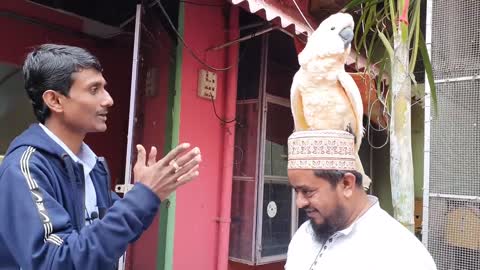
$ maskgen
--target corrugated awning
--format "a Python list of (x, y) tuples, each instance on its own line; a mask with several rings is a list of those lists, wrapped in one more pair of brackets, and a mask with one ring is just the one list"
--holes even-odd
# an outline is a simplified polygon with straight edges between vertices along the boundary
[[(299, 34), (309, 35), (312, 31), (298, 10), (293, 1), (271, 0), (230, 0), (231, 4), (238, 5), (252, 13), (259, 15), (266, 20), (274, 23), (288, 30), (292, 31), (292, 33)], [(309, 16), (308, 12), (304, 6), (307, 4), (307, 0), (298, 0), (296, 1), (309, 23), (315, 28), (317, 24), (314, 19)]]
[[(308, 0), (287, 0), (289, 1), (281, 0), (229, 0), (232, 4), (240, 6), (251, 13), (256, 14), (262, 17), (266, 20), (282, 27), (292, 33), (309, 36), (313, 31), (307, 23), (306, 20), (315, 30), (319, 23), (315, 18), (311, 16), (308, 10)], [(364, 68), (366, 64), (364, 57), (356, 55), (353, 50), (347, 60), (347, 65), (350, 65), (356, 62), (356, 67), (360, 69)], [(301, 47), (296, 49), (300, 51), (304, 45), (304, 44), (296, 43)], [(294, 5), (298, 3), (298, 8)], [(302, 15), (298, 9), (304, 14)]]
[[(293, 34), (309, 36), (313, 31), (305, 20), (315, 29), (318, 27), (319, 22), (315, 18), (311, 16), (308, 10), (308, 0), (229, 0), (232, 4), (240, 6), (251, 13), (259, 15), (268, 21), (287, 30)], [(367, 83), (361, 74), (352, 75), (359, 87), (364, 105), (364, 111), (372, 113), (372, 121), (381, 126), (385, 126), (386, 122), (383, 107), (379, 102), (372, 102), (377, 99), (376, 95), (375, 84)], [(367, 61), (363, 56), (357, 54), (352, 50), (346, 62), (346, 64), (357, 70), (362, 70), (366, 67)], [(303, 49), (305, 40), (303, 37), (301, 42), (295, 39), (297, 50), (298, 53)], [(375, 74), (378, 74), (378, 69), (374, 66), (369, 66)], [(332, 4), (332, 1), (323, 3), (325, 5)], [(329, 14), (323, 14), (325, 18)], [(375, 104), (374, 108), (370, 107)], [(298, 3), (298, 7), (294, 5)], [(303, 14), (300, 13), (299, 8)], [(372, 80), (366, 79), (370, 82)]]

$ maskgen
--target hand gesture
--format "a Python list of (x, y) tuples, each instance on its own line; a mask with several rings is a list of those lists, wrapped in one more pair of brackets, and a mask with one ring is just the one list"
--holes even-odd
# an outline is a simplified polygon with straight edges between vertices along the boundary
[(148, 156), (148, 160), (146, 160), (147, 154), (145, 148), (141, 145), (137, 145), (137, 160), (134, 166), (133, 171), (135, 181), (139, 182), (150, 188), (162, 201), (180, 186), (196, 178), (199, 174), (198, 168), (201, 161), (201, 154), (198, 147), (193, 148), (185, 154), (181, 155), (191, 146), (187, 142), (179, 145), (172, 150), (163, 158), (157, 161), (156, 160), (157, 151), (156, 147), (152, 147)]

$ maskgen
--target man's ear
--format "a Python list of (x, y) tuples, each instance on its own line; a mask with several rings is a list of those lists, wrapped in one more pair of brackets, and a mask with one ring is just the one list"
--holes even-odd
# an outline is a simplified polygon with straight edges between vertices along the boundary
[(58, 113), (63, 112), (63, 103), (62, 105), (63, 95), (53, 90), (46, 90), (43, 94), (42, 96), (43, 100), (46, 105), (52, 112), (56, 112)]
[(345, 173), (340, 183), (341, 186), (343, 190), (343, 193), (346, 198), (350, 198), (353, 194), (353, 192), (356, 187), (356, 176), (351, 173)]

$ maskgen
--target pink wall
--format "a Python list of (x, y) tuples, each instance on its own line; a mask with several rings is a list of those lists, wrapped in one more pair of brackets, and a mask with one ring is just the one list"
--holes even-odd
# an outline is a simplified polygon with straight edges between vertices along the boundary
[[(212, 106), (212, 102), (197, 96), (198, 69), (205, 68), (184, 48), (183, 53), (182, 78), (182, 92), (180, 126), (180, 142), (187, 141), (201, 148), (203, 161), (201, 166), (200, 177), (177, 191), (175, 231), (174, 242), (174, 262), (173, 269), (178, 270), (196, 269), (237, 270), (255, 269), (264, 270), (282, 270), (284, 263), (278, 263), (255, 267), (230, 262), (217, 268), (218, 245), (217, 241), (220, 233), (218, 218), (221, 206), (221, 188), (223, 183), (231, 185), (232, 179), (222, 179), (222, 169), (233, 170), (233, 164), (223, 162), (223, 150), (234, 151), (225, 145), (224, 131), (234, 133), (233, 127), (227, 129), (215, 115)], [(185, 2), (185, 39), (189, 47), (204, 61), (210, 65), (219, 68), (228, 66), (228, 49), (223, 49), (215, 52), (206, 50), (212, 47), (226, 43), (230, 39), (229, 32), (237, 29), (229, 29), (229, 20), (228, 9), (191, 5)], [(226, 104), (230, 99), (236, 100), (236, 96), (225, 96), (229, 78), (225, 72), (217, 71), (217, 96), (215, 104), (218, 115), (225, 116)], [(218, 1), (208, 0), (201, 3), (219, 4)], [(232, 201), (228, 201), (224, 206), (229, 208)], [(239, 60), (234, 60), (235, 65)]]
[[(222, 181), (231, 181), (231, 179), (221, 179), (222, 170), (225, 166), (231, 170), (232, 164), (224, 164), (222, 158), (224, 147), (224, 127), (213, 111), (212, 102), (197, 96), (197, 82), (199, 69), (204, 67), (189, 54), (187, 50), (183, 50), (181, 117), (180, 118), (180, 142), (186, 141), (200, 147), (203, 161), (200, 168), (200, 177), (192, 183), (180, 188), (177, 192), (173, 269), (177, 270), (198, 269), (216, 269), (217, 257), (217, 245), (219, 230), (217, 219), (220, 208), (220, 189)], [(207, 8), (200, 6), (185, 3), (185, 39), (188, 44), (202, 60), (215, 67), (226, 67), (227, 51), (205, 52), (208, 48), (225, 43), (228, 35), (226, 24), (229, 18), (223, 16), (223, 9), (218, 7)], [(215, 104), (218, 115), (224, 116), (225, 106), (226, 77), (225, 72), (217, 72), (217, 95)], [(203, 1), (207, 3), (220, 3), (217, 1)], [(237, 99), (233, 96), (228, 98)]]

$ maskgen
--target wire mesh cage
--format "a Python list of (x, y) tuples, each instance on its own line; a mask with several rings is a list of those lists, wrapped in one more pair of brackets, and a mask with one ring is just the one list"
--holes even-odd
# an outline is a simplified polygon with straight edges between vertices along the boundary
[(431, 153), (430, 176), (430, 192), (435, 193), (440, 193), (473, 196), (480, 196), (480, 177), (478, 173), (480, 164), (480, 115), (479, 111), (480, 91), (480, 80), (463, 81), (437, 84), (438, 108), (438, 116), (434, 117), (431, 123)]
[(476, 0), (437, 0), (433, 1), (432, 18), (432, 61), (435, 79), (444, 79), (478, 75), (480, 74), (480, 15), (480, 1)]
[(439, 270), (476, 270), (480, 269), (480, 229), (480, 203), (476, 201), (437, 197), (430, 198), (430, 212), (429, 216), (430, 222), (429, 245), (429, 249), (436, 263)]
[(480, 270), (480, 178), (479, 174), (480, 160), (480, 46), (480, 1), (476, 0), (432, 0), (431, 54), (438, 99), (438, 115), (434, 116), (430, 123), (430, 157), (428, 187), (428, 213), (426, 223), (428, 233), (424, 240), (434, 259), (439, 270)]

